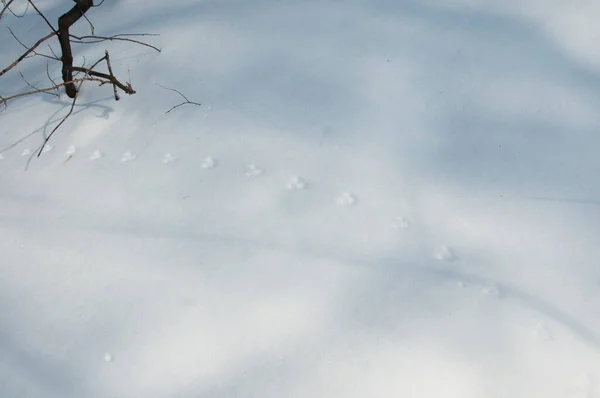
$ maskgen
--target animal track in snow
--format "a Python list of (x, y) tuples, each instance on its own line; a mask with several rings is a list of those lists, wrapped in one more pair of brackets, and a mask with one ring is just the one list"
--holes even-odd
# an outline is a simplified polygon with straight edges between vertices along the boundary
[(487, 295), (488, 295), (499, 298), (502, 297), (502, 293), (500, 289), (497, 285), (493, 284), (490, 284), (486, 285), (481, 288), (481, 292)]
[(547, 326), (543, 323), (541, 322), (537, 322), (533, 329), (532, 334), (534, 337), (540, 340), (548, 341), (553, 339), (553, 337), (550, 331)]
[(74, 145), (70, 145), (65, 153), (67, 155), (74, 155), (76, 151), (76, 149)]
[(397, 217), (392, 224), (392, 228), (396, 230), (406, 230), (410, 228), (410, 223), (406, 218), (402, 217)]
[(292, 177), (291, 177), (287, 184), (287, 188), (291, 190), (304, 190), (308, 188), (308, 184), (307, 181), (302, 178), (298, 176), (294, 176)]
[(163, 164), (166, 164), (174, 162), (176, 159), (177, 161), (177, 157), (175, 157), (171, 154), (170, 153), (166, 153), (163, 158)]
[(449, 262), (457, 260), (457, 256), (456, 255), (452, 249), (445, 245), (443, 245), (438, 248), (434, 254), (435, 258), (441, 261), (447, 261)]
[(213, 168), (217, 166), (217, 162), (214, 158), (210, 157), (207, 157), (202, 161), (201, 166), (204, 169), (208, 169)]
[(345, 206), (351, 206), (356, 205), (357, 201), (357, 198), (352, 194), (348, 192), (344, 192), (338, 196), (337, 201), (338, 205)]
[(26, 148), (26, 150), (25, 148), (21, 154), (21, 156), (27, 156), (31, 154), (31, 150), (28, 148)]
[(597, 381), (593, 374), (589, 373), (585, 374), (578, 380), (576, 382), (571, 395), (569, 396), (572, 398), (598, 398), (600, 394)]
[(95, 150), (90, 157), (89, 160), (92, 161), (99, 159), (103, 157), (103, 155), (99, 150)]
[(131, 161), (136, 159), (137, 156), (129, 151), (127, 151), (122, 155), (121, 160), (122, 163)]
[(260, 168), (253, 164), (251, 164), (247, 166), (247, 170), (245, 174), (248, 177), (257, 177), (263, 174), (264, 174), (264, 170)]

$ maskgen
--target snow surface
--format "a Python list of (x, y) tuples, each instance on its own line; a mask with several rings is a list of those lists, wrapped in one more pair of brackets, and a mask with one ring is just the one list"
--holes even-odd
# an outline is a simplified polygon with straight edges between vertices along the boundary
[[(111, 87), (84, 86), (73, 116), (62, 126), (39, 159), (34, 157), (44, 138), (69, 109), (69, 98), (40, 95), (13, 102), (0, 113), (0, 397), (157, 397), (323, 397), (600, 398), (600, 30), (598, 1), (436, 0), (170, 0), (109, 0), (88, 13), (99, 35), (140, 32), (161, 34), (147, 39), (164, 50), (159, 54), (131, 44), (111, 43), (75, 47), (76, 63), (97, 58), (108, 47), (116, 75), (130, 76), (138, 94), (114, 102)], [(0, 65), (6, 65), (23, 50), (5, 30), (8, 25), (28, 44), (47, 33), (47, 27), (30, 10), (22, 21), (9, 14), (0, 21)], [(46, 83), (46, 65), (38, 59), (24, 62), (19, 69), (33, 85)], [(0, 79), (2, 96), (26, 88), (16, 70)], [(53, 22), (70, 5), (54, 0), (38, 2)], [(165, 114), (182, 99), (159, 85), (177, 89), (202, 106), (185, 105)], [(86, 33), (90, 27), (81, 20), (74, 31)], [(25, 11), (25, 1), (16, 0), (15, 11)], [(53, 64), (50, 72), (58, 79), (61, 66)]]

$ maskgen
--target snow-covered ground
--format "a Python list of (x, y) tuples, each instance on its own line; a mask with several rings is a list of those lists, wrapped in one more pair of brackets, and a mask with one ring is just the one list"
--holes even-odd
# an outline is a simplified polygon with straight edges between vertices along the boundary
[[(73, 116), (58, 131), (40, 158), (31, 157), (70, 106), (69, 98), (41, 95), (13, 102), (0, 113), (0, 397), (168, 398), (223, 397), (323, 397), (600, 398), (600, 50), (600, 4), (595, 0), (562, 1), (472, 0), (295, 0), (108, 0), (88, 13), (99, 34), (160, 33), (147, 41), (162, 47), (162, 54), (133, 44), (111, 43), (74, 47), (77, 63), (99, 57), (109, 48), (116, 75), (130, 76), (138, 94), (114, 102), (111, 87), (84, 86)], [(23, 51), (6, 30), (7, 25), (29, 43), (49, 30), (31, 10), (23, 20), (8, 14), (0, 21), (0, 68)], [(35, 58), (19, 67), (31, 83), (45, 84), (46, 64)], [(26, 88), (16, 71), (0, 78), (1, 96)], [(53, 22), (72, 2), (49, 0), (37, 1)], [(182, 98), (159, 85), (177, 89), (203, 106), (184, 105), (165, 115)], [(74, 31), (86, 33), (90, 26), (81, 20)], [(52, 75), (60, 76), (60, 65), (52, 65)], [(16, 12), (27, 2), (15, 0)]]

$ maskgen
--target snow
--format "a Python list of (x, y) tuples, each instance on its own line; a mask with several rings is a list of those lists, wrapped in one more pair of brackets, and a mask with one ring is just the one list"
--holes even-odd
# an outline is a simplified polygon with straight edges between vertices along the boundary
[[(137, 94), (114, 102), (111, 87), (84, 86), (72, 115), (57, 131), (40, 157), (36, 157), (44, 138), (69, 110), (71, 100), (43, 95), (16, 100), (0, 113), (0, 397), (377, 397), (600, 398), (600, 156), (600, 63), (597, 1), (402, 1), (148, 0), (122, 0), (91, 9), (88, 15), (98, 34), (144, 32), (161, 34), (146, 40), (163, 48), (161, 54), (125, 42), (73, 47), (77, 64), (98, 58), (108, 47), (115, 74), (130, 77)], [(0, 22), (0, 65), (6, 65), (23, 51), (6, 30), (9, 25), (27, 44), (48, 33), (31, 9), (22, 21), (7, 13)], [(46, 63), (33, 58), (19, 68), (32, 84), (46, 84)], [(0, 96), (28, 88), (16, 71), (0, 77)], [(64, 11), (64, 1), (40, 2), (52, 22)], [(159, 85), (179, 90), (199, 106), (185, 105), (164, 114), (182, 99)], [(74, 31), (89, 32), (89, 25), (80, 20)], [(25, 2), (16, 0), (15, 12), (26, 12)], [(50, 71), (58, 80), (61, 66), (51, 65)]]

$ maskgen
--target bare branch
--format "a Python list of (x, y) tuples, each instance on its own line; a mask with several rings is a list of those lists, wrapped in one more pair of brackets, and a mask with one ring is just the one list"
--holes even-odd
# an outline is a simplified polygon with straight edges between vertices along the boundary
[(57, 86), (57, 84), (52, 78), (50, 74), (49, 68), (49, 64), (47, 61), (46, 69), (46, 73), (48, 78), (51, 82), (54, 85), (52, 86)]
[(5, 105), (11, 100), (22, 97), (35, 94), (51, 91), (66, 85), (70, 83), (77, 83), (82, 81), (87, 80), (93, 81), (94, 80), (102, 82), (105, 81), (100, 79), (86, 78), (78, 78), (70, 82), (62, 83), (57, 84), (51, 87), (49, 87), (21, 93), (6, 97), (0, 97), (0, 103)]
[[(108, 50), (105, 50), (105, 56), (107, 64), (107, 67), (111, 78), (114, 78), (110, 61)], [(117, 88), (116, 84), (113, 83), (114, 97), (117, 101), (120, 99), (118, 94), (117, 92)]]
[(40, 39), (30, 48), (22, 55), (10, 65), (4, 69), (0, 72), (0, 76), (4, 75), (7, 72), (13, 68), (30, 54), (42, 43), (55, 35), (55, 33), (49, 33), (49, 34)]
[[(35, 90), (40, 90), (40, 89), (29, 82), (27, 80), (23, 74), (19, 71), (19, 73), (23, 81), (31, 88)], [(52, 93), (45, 91), (43, 93), (58, 97), (59, 95), (56, 93)]]
[[(61, 47), (62, 55), (61, 59), (63, 64), (62, 69), (62, 74), (63, 82), (68, 82), (73, 80), (72, 70), (73, 66), (73, 59), (70, 42), (69, 32), (69, 28), (81, 18), (93, 4), (93, 0), (80, 0), (73, 8), (61, 16), (58, 20), (59, 29), (58, 34), (59, 42)], [(77, 92), (74, 84), (69, 84), (65, 86), (67, 95), (72, 99), (76, 96)]]
[(89, 24), (90, 26), (92, 36), (93, 35), (95, 34), (95, 26), (93, 24), (84, 13), (83, 16)]
[(1, 11), (0, 9), (0, 19), (1, 19), (4, 13), (8, 8), (9, 10), (10, 5), (12, 4), (14, 0), (8, 0), (8, 1), (3, 7)]
[(29, 3), (44, 20), (46, 23), (54, 33), (54, 34), (58, 35), (58, 33), (54, 27), (49, 21), (46, 17), (36, 6), (32, 0), (28, 0)]
[[(22, 46), (26, 49), (29, 49), (29, 47), (24, 44), (15, 34), (10, 27), (7, 27), (7, 28), (15, 40)], [(60, 60), (60, 59), (56, 57), (52, 57), (45, 54), (39, 53), (37, 51), (33, 51), (33, 55), (37, 55), (51, 59)]]
[(49, 44), (48, 43), (48, 47), (50, 51), (53, 55), (55, 60), (60, 60), (60, 58), (53, 49), (51, 45)]
[(179, 107), (188, 104), (192, 105), (201, 106), (201, 104), (196, 102), (190, 101), (189, 100), (186, 96), (179, 91), (175, 89), (164, 86), (158, 83), (155, 83), (159, 86), (167, 90), (169, 90), (177, 93), (186, 101), (174, 106), (166, 112), (164, 113), (166, 114), (170, 113), (170, 112)]
[(120, 34), (108, 37), (102, 36), (90, 35), (92, 36), (83, 36), (79, 37), (74, 35), (70, 35), (71, 38), (75, 38), (77, 40), (71, 42), (79, 44), (84, 44), (99, 43), (105, 41), (125, 41), (135, 43), (147, 47), (151, 48), (158, 52), (162, 52), (159, 48), (144, 42), (132, 39), (128, 37), (143, 36), (159, 36), (156, 34), (147, 34)]
[[(75, 96), (71, 104), (69, 111), (63, 118), (53, 129), (49, 135), (45, 138), (38, 152), (37, 156), (39, 159), (39, 157), (42, 153), (46, 145), (50, 139), (54, 134), (60, 127), (71, 115), (74, 109), (77, 98), (77, 96)], [(84, 81), (81, 81), (78, 86), (77, 88), (77, 92), (79, 91)]]

